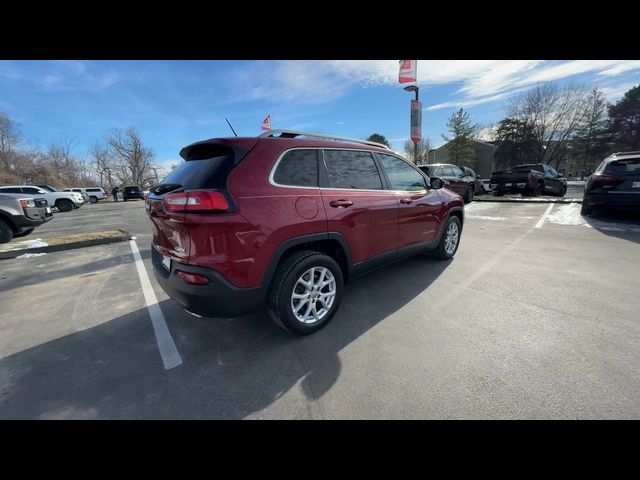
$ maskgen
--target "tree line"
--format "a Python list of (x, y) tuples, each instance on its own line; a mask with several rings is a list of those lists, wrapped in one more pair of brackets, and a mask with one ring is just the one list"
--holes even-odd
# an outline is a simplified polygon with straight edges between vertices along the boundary
[(87, 152), (79, 153), (73, 141), (65, 138), (52, 142), (44, 149), (31, 145), (25, 141), (17, 125), (5, 114), (0, 111), (0, 184), (17, 184), (50, 185), (62, 188), (97, 185), (109, 189), (114, 186), (127, 185), (148, 186), (158, 182), (157, 168), (154, 162), (154, 152), (144, 145), (140, 135), (135, 128), (121, 129), (114, 129), (102, 139), (92, 143)]
[[(447, 124), (449, 135), (441, 135), (448, 144), (449, 162), (472, 167), (476, 154), (473, 143), (484, 132), (483, 140), (495, 143), (495, 168), (504, 168), (525, 163), (544, 163), (553, 165), (557, 169), (561, 160), (570, 152), (583, 161), (583, 168), (587, 170), (608, 155), (616, 151), (640, 151), (640, 85), (631, 88), (615, 104), (608, 103), (602, 91), (598, 88), (590, 89), (572, 83), (562, 87), (554, 83), (541, 83), (525, 91), (511, 95), (503, 107), (505, 118), (483, 129), (480, 125), (472, 123), (469, 113), (460, 108), (449, 117)], [(404, 145), (405, 156), (414, 163), (427, 163), (427, 155), (431, 147), (431, 140), (424, 137), (418, 146), (417, 158), (412, 140), (407, 140)], [(391, 146), (383, 135), (376, 133), (368, 138)]]

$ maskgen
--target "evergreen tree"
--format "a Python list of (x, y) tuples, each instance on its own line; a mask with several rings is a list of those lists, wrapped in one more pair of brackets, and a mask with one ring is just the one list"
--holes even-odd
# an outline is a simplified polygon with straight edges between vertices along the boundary
[(391, 145), (384, 135), (376, 133), (371, 134), (366, 140), (383, 144), (390, 148), (391, 148)]
[(621, 151), (633, 151), (640, 150), (640, 84), (626, 92), (623, 98), (614, 105), (610, 105), (608, 109), (611, 122), (611, 128), (616, 148)]
[(451, 143), (449, 147), (449, 159), (453, 164), (467, 166), (473, 168), (476, 152), (471, 141), (478, 129), (478, 126), (471, 123), (469, 114), (460, 108), (457, 112), (453, 113), (447, 122), (447, 126), (451, 134), (451, 138), (442, 134), (444, 140)]

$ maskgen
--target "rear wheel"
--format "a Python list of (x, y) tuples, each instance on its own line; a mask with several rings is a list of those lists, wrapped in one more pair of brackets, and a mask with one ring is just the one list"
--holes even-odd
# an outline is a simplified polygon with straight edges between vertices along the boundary
[(5, 243), (7, 243), (11, 241), (14, 235), (13, 234), (13, 230), (9, 224), (4, 221), (5, 220), (0, 219), (0, 244)]
[(273, 320), (281, 327), (291, 333), (302, 335), (312, 334), (326, 326), (335, 314), (341, 301), (344, 285), (342, 270), (335, 260), (327, 255), (314, 251), (307, 250), (294, 253), (280, 265), (273, 279), (267, 300), (268, 311)]
[(583, 201), (581, 208), (581, 215), (586, 216), (590, 216), (593, 212), (593, 207), (586, 204), (584, 200)]
[(461, 223), (457, 216), (450, 215), (445, 225), (444, 230), (437, 248), (431, 252), (435, 258), (445, 260), (452, 258), (455, 254), (459, 245), (461, 230)]
[(97, 203), (98, 201), (97, 197), (93, 196), (91, 196), (89, 200), (90, 200), (90, 203)]
[(59, 211), (64, 212), (68, 212), (73, 210), (74, 209), (73, 202), (70, 202), (72, 201), (65, 199), (61, 199), (63, 200), (58, 200), (55, 204)]
[(539, 197), (542, 193), (543, 189), (541, 184), (536, 184), (536, 185), (533, 192), (533, 196), (535, 197)]

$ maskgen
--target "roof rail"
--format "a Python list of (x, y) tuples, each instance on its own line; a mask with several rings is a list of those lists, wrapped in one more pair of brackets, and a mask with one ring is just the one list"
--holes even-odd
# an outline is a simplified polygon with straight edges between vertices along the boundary
[[(275, 130), (270, 130), (258, 136), (261, 137), (286, 138), (294, 138), (302, 136), (325, 139), (337, 141), (342, 141), (352, 143), (364, 144), (391, 150), (388, 146), (380, 143), (371, 141), (323, 134), (282, 129)], [(275, 136), (279, 133), (279, 137)]]
[(636, 155), (640, 154), (640, 151), (629, 151), (627, 152), (617, 152), (613, 154), (613, 156), (617, 156), (632, 155)]

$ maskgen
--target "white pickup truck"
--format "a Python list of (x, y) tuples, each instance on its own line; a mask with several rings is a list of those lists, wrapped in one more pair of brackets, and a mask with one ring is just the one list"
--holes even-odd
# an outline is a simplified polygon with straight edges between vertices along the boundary
[(67, 212), (79, 207), (85, 202), (82, 194), (74, 192), (52, 192), (36, 186), (24, 185), (15, 185), (11, 186), (0, 186), (0, 193), (21, 194), (45, 198), (51, 207), (55, 207), (62, 212)]

